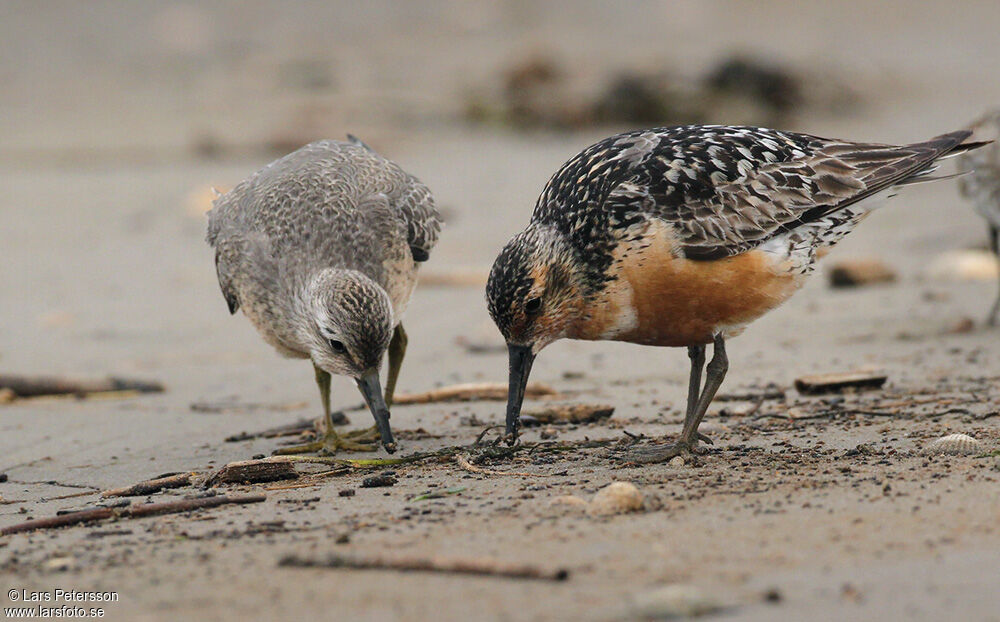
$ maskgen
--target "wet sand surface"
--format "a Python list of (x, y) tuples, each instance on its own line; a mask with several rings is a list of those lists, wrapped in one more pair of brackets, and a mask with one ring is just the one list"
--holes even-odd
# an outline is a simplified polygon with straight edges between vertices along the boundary
[[(687, 379), (686, 352), (610, 343), (559, 342), (540, 354), (531, 377), (564, 393), (557, 401), (615, 405), (609, 421), (545, 429), (550, 443), (608, 438), (607, 445), (559, 452), (524, 452), (479, 466), (522, 476), (473, 473), (452, 459), (389, 467), (399, 481), (392, 487), (361, 488), (361, 480), (386, 468), (267, 484), (220, 486), (225, 493), (265, 492), (263, 503), (0, 537), (0, 585), (30, 590), (60, 588), (115, 590), (121, 601), (107, 605), (109, 619), (300, 617), (304, 619), (638, 619), (647, 594), (669, 583), (697, 587), (731, 619), (1000, 619), (995, 570), (1000, 562), (1000, 333), (981, 324), (996, 292), (994, 281), (931, 278), (929, 264), (944, 252), (985, 244), (985, 227), (949, 181), (905, 190), (835, 249), (803, 291), (729, 343), (730, 371), (721, 393), (747, 399), (715, 402), (701, 428), (715, 443), (683, 463), (637, 466), (626, 461), (627, 432), (646, 444), (680, 432)], [(176, 471), (208, 473), (229, 462), (269, 453), (295, 438), (224, 439), (320, 415), (309, 365), (276, 357), (243, 317), (230, 318), (217, 286), (198, 199), (209, 186), (228, 187), (274, 157), (260, 150), (299, 108), (292, 95), (234, 101), (222, 84), (245, 96), (260, 77), (240, 41), (295, 59), (298, 42), (311, 54), (336, 56), (339, 85), (323, 106), (342, 113), (292, 132), (356, 133), (432, 187), (449, 223), (404, 318), (410, 340), (398, 390), (410, 393), (462, 382), (506, 381), (506, 355), (485, 310), (482, 287), (434, 285), (455, 272), (483, 276), (501, 244), (527, 222), (534, 201), (551, 172), (582, 147), (621, 128), (521, 132), (449, 121), (465, 89), (523, 52), (545, 48), (600, 67), (673, 62), (692, 71), (731, 48), (761, 49), (801, 67), (816, 63), (857, 78), (865, 107), (849, 117), (808, 110), (791, 120), (789, 130), (890, 142), (920, 140), (961, 126), (1000, 99), (995, 32), (998, 9), (973, 4), (915, 14), (902, 6), (838, 3), (838, 11), (778, 2), (740, 20), (719, 3), (673, 12), (640, 4), (618, 16), (588, 2), (575, 15), (459, 3), (386, 20), (369, 55), (355, 36), (322, 46), (321, 28), (265, 27), (276, 10), (261, 4), (215, 38), (222, 13), (209, 13), (205, 46), (229, 45), (231, 58), (202, 70), (183, 97), (168, 81), (169, 99), (142, 75), (161, 60), (128, 19), (183, 20), (142, 4), (123, 17), (102, 3), (76, 21), (84, 44), (69, 38), (29, 66), (2, 65), (14, 88), (3, 92), (5, 146), (0, 148), (0, 230), (4, 232), (0, 366), (6, 372), (149, 378), (165, 383), (165, 393), (118, 399), (33, 399), (0, 405), (0, 527), (99, 503), (98, 492)], [(570, 570), (564, 582), (411, 573), (279, 567), (278, 560), (291, 553), (489, 558)], [(405, 454), (471, 444), (485, 427), (503, 422), (502, 401), (395, 406), (392, 420)], [(799, 375), (875, 369), (889, 376), (884, 388), (840, 396), (802, 397), (791, 386)], [(571, 494), (587, 500), (611, 481), (631, 481), (645, 494), (644, 512), (599, 518), (552, 500)], [(894, 283), (843, 290), (827, 286), (828, 265), (841, 259), (878, 256), (899, 274)], [(983, 449), (970, 456), (926, 456), (920, 450), (951, 432), (974, 436)], [(8, 45), (25, 45), (44, 30), (45, 15), (0, 19)], [(191, 153), (190, 143), (208, 127), (229, 151), (215, 159)], [(376, 2), (369, 15), (328, 20), (335, 35), (394, 12)], [(334, 406), (351, 409), (361, 400), (352, 382), (334, 379)], [(365, 115), (375, 82), (391, 84), (393, 102)], [(605, 33), (600, 22), (635, 24), (635, 38)], [(153, 494), (150, 502), (203, 492), (191, 487)], [(97, 45), (100, 19), (121, 44)], [(694, 33), (710, 27), (732, 39), (728, 46)], [(368, 412), (350, 411), (351, 427), (371, 425)], [(525, 428), (524, 442), (539, 442), (544, 427)], [(191, 63), (198, 53), (180, 50), (170, 62)], [(413, 45), (412, 71), (395, 62)], [(192, 404), (230, 404), (221, 412), (203, 412)], [(454, 494), (418, 501), (418, 495), (442, 489)], [(785, 399), (757, 399), (777, 387)], [(658, 41), (654, 21), (671, 24)], [(260, 34), (235, 36), (241, 25)], [(325, 468), (299, 465), (305, 475)]]

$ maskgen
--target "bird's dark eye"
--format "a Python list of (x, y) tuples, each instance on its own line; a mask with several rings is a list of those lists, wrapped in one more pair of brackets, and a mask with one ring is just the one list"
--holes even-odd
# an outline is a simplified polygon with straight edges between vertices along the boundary
[(337, 353), (342, 353), (346, 352), (346, 348), (342, 342), (338, 340), (330, 340), (330, 346), (333, 351)]
[(524, 308), (526, 313), (530, 315), (534, 315), (538, 313), (541, 309), (541, 300), (537, 296), (526, 301)]

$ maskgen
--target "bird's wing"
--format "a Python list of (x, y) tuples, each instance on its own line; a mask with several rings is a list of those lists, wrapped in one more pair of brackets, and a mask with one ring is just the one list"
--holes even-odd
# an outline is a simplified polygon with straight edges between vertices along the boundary
[(600, 216), (621, 232), (654, 218), (673, 226), (682, 254), (691, 259), (713, 259), (741, 253), (896, 185), (918, 181), (932, 170), (935, 161), (948, 153), (973, 147), (961, 143), (970, 134), (961, 130), (923, 142), (904, 146), (850, 142), (758, 128), (717, 126), (688, 126), (629, 133), (608, 139), (581, 154), (584, 160), (568, 171), (572, 161), (549, 183), (560, 182), (563, 188), (582, 178), (585, 197), (576, 196), (563, 204), (579, 204), (583, 198), (598, 202)]

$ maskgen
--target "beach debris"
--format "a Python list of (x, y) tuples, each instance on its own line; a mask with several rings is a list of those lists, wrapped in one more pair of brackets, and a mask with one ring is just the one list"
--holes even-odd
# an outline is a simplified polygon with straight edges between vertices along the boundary
[(587, 508), (587, 502), (583, 499), (574, 495), (564, 495), (553, 498), (549, 505), (583, 510)]
[[(314, 420), (306, 419), (300, 419), (293, 423), (271, 428), (255, 433), (250, 433), (242, 432), (238, 434), (227, 437), (224, 442), (237, 442), (259, 438), (274, 438), (286, 436), (293, 436), (314, 431), (316, 424)], [(335, 422), (339, 421), (334, 412), (331, 417)], [(346, 420), (346, 416), (341, 412), (340, 413)]]
[(548, 475), (544, 474), (523, 472), (505, 471), (487, 469), (473, 464), (461, 454), (455, 456), (456, 463), (464, 470), (474, 473), (486, 475), (512, 476), (533, 477), (544, 477)]
[(195, 412), (214, 414), (229, 413), (247, 413), (263, 410), (277, 412), (283, 412), (302, 409), (310, 404), (306, 401), (299, 401), (284, 403), (242, 403), (235, 400), (225, 400), (213, 402), (194, 402), (189, 405), (190, 411)]
[(974, 438), (965, 434), (957, 433), (944, 436), (937, 439), (924, 448), (922, 453), (926, 455), (942, 454), (945, 455), (971, 455), (978, 454), (983, 452), (983, 444)]
[(628, 482), (617, 481), (608, 485), (598, 491), (588, 505), (588, 513), (594, 516), (607, 516), (625, 513), (642, 511), (644, 507), (643, 495), (635, 485)]
[(418, 283), (423, 287), (452, 287), (461, 288), (484, 287), (488, 278), (488, 270), (473, 268), (456, 268), (448, 271), (434, 271), (420, 272)]
[[(189, 217), (203, 219), (208, 211), (212, 209), (215, 199), (224, 194), (231, 188), (223, 183), (218, 185), (203, 185), (192, 189), (188, 194), (184, 201), (184, 210)], [(198, 151), (203, 155), (214, 155), (218, 145), (209, 146), (207, 142), (199, 145)]]
[(192, 477), (197, 474), (193, 472), (186, 473), (169, 474), (134, 484), (130, 486), (102, 491), (100, 494), (102, 498), (115, 497), (138, 496), (151, 494), (164, 489), (176, 488), (190, 485)]
[(686, 462), (683, 456), (676, 456), (667, 463), (671, 466), (677, 468), (685, 466)]
[(842, 392), (846, 390), (858, 390), (881, 388), (887, 380), (887, 374), (864, 372), (846, 372), (844, 373), (831, 373), (805, 376), (795, 379), (794, 383), (797, 391), (802, 394), (809, 395), (816, 395)]
[(415, 496), (410, 499), (409, 502), (414, 502), (433, 499), (437, 499), (460, 494), (466, 490), (466, 487), (454, 487), (442, 490), (429, 491)]
[(1000, 278), (1000, 265), (996, 256), (987, 250), (968, 249), (948, 251), (939, 255), (928, 265), (927, 274), (930, 278), (942, 280), (985, 280), (994, 281)]
[(64, 572), (74, 568), (77, 564), (76, 558), (71, 556), (56, 556), (48, 559), (42, 564), (42, 568), (47, 571), (54, 572)]
[(507, 352), (507, 346), (499, 336), (495, 339), (474, 339), (461, 335), (455, 338), (455, 344), (463, 348), (467, 353), (474, 354), (499, 354)]
[(3, 483), (8, 481), (8, 477), (7, 473), (0, 473), (0, 483)]
[[(507, 383), (468, 383), (443, 387), (420, 393), (397, 393), (393, 400), (393, 405), (423, 404), (445, 402), (476, 401), (503, 401), (507, 399), (508, 387)], [(559, 395), (555, 389), (543, 383), (529, 382), (525, 390), (525, 398), (534, 399)]]
[(204, 486), (210, 487), (222, 484), (239, 484), (271, 482), (298, 478), (299, 474), (291, 461), (278, 457), (269, 457), (262, 459), (231, 462), (222, 467), (206, 479)]
[(96, 393), (126, 393), (133, 394), (165, 391), (163, 385), (157, 382), (111, 377), (100, 379), (78, 379), (53, 376), (35, 376), (0, 374), (0, 390), (7, 389), (13, 392), (17, 398), (21, 398), (54, 395), (65, 395), (84, 396)]
[(360, 487), (363, 488), (390, 487), (395, 485), (398, 480), (393, 474), (385, 473), (367, 477), (363, 479)]
[(578, 404), (548, 404), (542, 408), (532, 409), (525, 409), (523, 414), (534, 418), (538, 424), (572, 424), (591, 423), (604, 420), (610, 417), (614, 411), (614, 407), (610, 405)]
[(828, 273), (830, 286), (836, 288), (854, 287), (893, 282), (897, 280), (897, 274), (895, 270), (880, 260), (872, 258), (870, 259), (846, 259), (836, 262), (831, 265)]
[(722, 609), (721, 603), (695, 586), (682, 584), (669, 584), (634, 597), (635, 611), (640, 618), (657, 620), (679, 618), (697, 617), (717, 612)]
[(332, 554), (322, 558), (308, 558), (292, 555), (281, 558), (278, 565), (282, 567), (352, 569), (361, 570), (392, 570), (408, 572), (428, 572), (499, 577), (505, 578), (562, 581), (569, 577), (569, 570), (560, 568), (551, 570), (528, 564), (515, 564), (487, 558), (456, 558), (440, 556), (428, 557), (402, 557), (377, 556), (364, 557)]
[(740, 55), (734, 55), (723, 59), (709, 72), (704, 81), (707, 87), (712, 91), (751, 101), (775, 113), (787, 113), (799, 105), (803, 99), (800, 78), (787, 69), (776, 64), (752, 57)]
[(6, 535), (92, 522), (111, 518), (124, 519), (131, 519), (157, 515), (178, 513), (230, 504), (245, 504), (263, 502), (267, 498), (262, 494), (240, 496), (216, 495), (164, 502), (121, 507), (99, 507), (81, 510), (48, 518), (36, 519), (13, 525), (0, 529), (0, 535)]

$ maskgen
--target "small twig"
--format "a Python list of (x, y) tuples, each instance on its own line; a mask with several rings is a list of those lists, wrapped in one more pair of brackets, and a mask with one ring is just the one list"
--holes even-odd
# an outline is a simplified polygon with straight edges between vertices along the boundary
[[(444, 387), (421, 393), (401, 394), (396, 394), (393, 400), (394, 405), (420, 404), (446, 402), (490, 400), (502, 401), (507, 399), (509, 386), (503, 383), (470, 383)], [(525, 392), (525, 398), (535, 398), (555, 396), (559, 394), (553, 387), (540, 383), (532, 382), (527, 385)]]
[(189, 485), (191, 477), (197, 474), (192, 473), (184, 473), (143, 481), (127, 487), (107, 490), (101, 492), (101, 496), (105, 498), (110, 497), (123, 496), (138, 496), (147, 495), (164, 489), (181, 487)]
[(88, 509), (48, 518), (31, 520), (0, 529), (0, 536), (43, 529), (53, 528), (114, 518), (130, 519), (163, 514), (178, 513), (230, 504), (242, 504), (262, 502), (267, 498), (263, 495), (233, 496), (223, 496), (219, 495), (167, 502), (146, 504), (119, 508), (103, 507)]
[(159, 383), (111, 377), (104, 379), (76, 379), (46, 376), (0, 375), (0, 389), (4, 388), (12, 390), (16, 396), (21, 398), (48, 395), (85, 395), (93, 393), (110, 392), (162, 392), (165, 388)]
[(472, 464), (463, 456), (459, 454), (455, 456), (455, 460), (462, 469), (474, 473), (486, 475), (518, 476), (527, 477), (546, 477), (546, 474), (522, 472), (502, 471), (482, 468)]
[(501, 577), (506, 578), (562, 581), (570, 577), (567, 569), (545, 570), (532, 565), (511, 564), (489, 559), (468, 559), (439, 557), (423, 558), (408, 557), (404, 558), (391, 558), (378, 556), (365, 558), (331, 555), (324, 559), (310, 559), (291, 555), (280, 559), (279, 566), (285, 567), (316, 568), (335, 568), (369, 570), (417, 571)]

